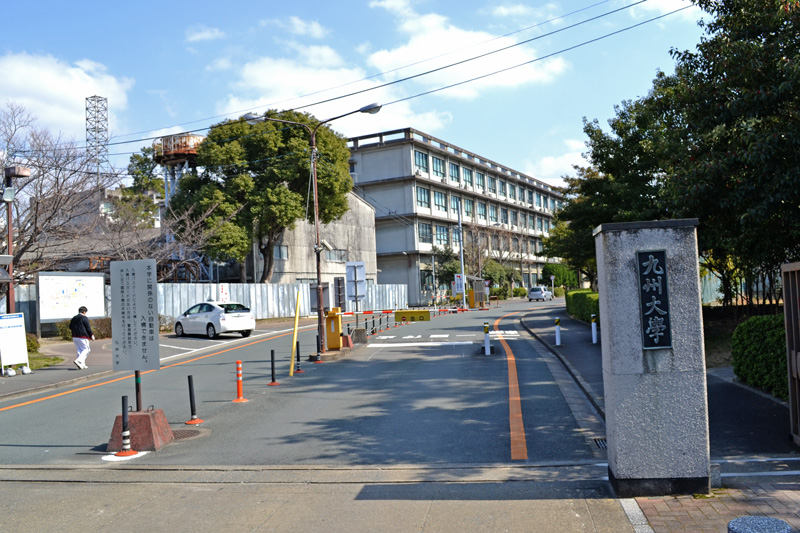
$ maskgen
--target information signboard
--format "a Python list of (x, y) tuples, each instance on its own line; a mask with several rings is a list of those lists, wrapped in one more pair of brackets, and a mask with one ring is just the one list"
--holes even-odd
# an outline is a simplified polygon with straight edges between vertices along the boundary
[(23, 313), (13, 313), (0, 315), (0, 367), (20, 364), (29, 365), (24, 318)]
[(88, 307), (87, 318), (105, 318), (105, 278), (103, 273), (80, 273), (40, 272), (37, 276), (37, 282), (39, 317), (40, 323), (49, 323), (56, 322), (71, 318), (77, 314), (79, 307), (84, 306)]
[(111, 274), (112, 328), (113, 360), (113, 370), (156, 370), (160, 368), (159, 349), (159, 328), (157, 294), (156, 264), (154, 260), (137, 260), (135, 261), (113, 261), (110, 266)]
[(657, 250), (655, 251), (637, 251), (637, 259), (640, 305), (640, 313), (643, 343), (643, 349), (662, 349), (671, 347), (671, 324), (670, 320), (666, 254), (666, 250)]
[(346, 296), (348, 301), (359, 301), (365, 299), (366, 287), (366, 275), (365, 264), (362, 260), (357, 262), (346, 262)]

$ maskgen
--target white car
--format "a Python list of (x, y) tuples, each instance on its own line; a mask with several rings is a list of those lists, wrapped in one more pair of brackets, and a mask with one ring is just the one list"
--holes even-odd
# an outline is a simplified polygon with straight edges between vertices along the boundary
[(174, 331), (178, 337), (188, 334), (200, 334), (212, 339), (221, 333), (239, 332), (244, 338), (250, 336), (255, 327), (254, 314), (246, 307), (240, 303), (208, 301), (192, 306), (175, 320)]
[(553, 299), (553, 294), (548, 288), (541, 286), (543, 287), (534, 287), (529, 290), (528, 297), (529, 301), (540, 300), (545, 301)]

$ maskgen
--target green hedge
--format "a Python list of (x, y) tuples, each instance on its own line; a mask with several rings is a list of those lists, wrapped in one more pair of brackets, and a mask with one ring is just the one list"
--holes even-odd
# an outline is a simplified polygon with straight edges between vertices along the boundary
[(580, 290), (567, 291), (565, 297), (567, 313), (572, 317), (587, 322), (591, 322), (591, 314), (597, 315), (599, 320), (599, 297), (597, 293), (589, 289), (582, 289)]
[(769, 393), (784, 400), (788, 400), (788, 385), (787, 362), (784, 317), (780, 315), (756, 316), (748, 319), (737, 326), (733, 335), (731, 349), (734, 373), (741, 382)]
[(554, 292), (554, 297), (564, 297), (566, 291), (565, 288), (561, 287), (555, 287)]

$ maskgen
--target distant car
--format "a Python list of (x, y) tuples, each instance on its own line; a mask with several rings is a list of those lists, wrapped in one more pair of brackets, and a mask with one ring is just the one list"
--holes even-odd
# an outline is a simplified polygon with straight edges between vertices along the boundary
[(553, 295), (551, 291), (545, 287), (534, 287), (529, 290), (528, 297), (529, 301), (540, 300), (545, 301), (553, 299)]
[(192, 306), (175, 320), (174, 331), (178, 337), (188, 334), (195, 334), (206, 335), (211, 340), (221, 333), (239, 332), (244, 338), (250, 336), (255, 327), (254, 314), (245, 306), (239, 303), (231, 302), (224, 302), (208, 301)]

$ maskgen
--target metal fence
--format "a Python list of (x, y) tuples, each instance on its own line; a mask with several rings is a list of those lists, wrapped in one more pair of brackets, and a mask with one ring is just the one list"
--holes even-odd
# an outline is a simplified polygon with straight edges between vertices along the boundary
[[(300, 295), (299, 305), (301, 317), (312, 315), (310, 288), (309, 284), (224, 284), (228, 291), (228, 299), (244, 304), (254, 311), (256, 319), (283, 318), (294, 317), (298, 291)], [(159, 314), (168, 317), (177, 317), (195, 303), (218, 298), (219, 285), (206, 283), (159, 283), (158, 289)], [(359, 303), (359, 311), (402, 309), (407, 307), (408, 295), (406, 285), (371, 285), (366, 287), (365, 299)], [(38, 317), (38, 301), (36, 285), (21, 285), (15, 288), (15, 297), (16, 311), (24, 314), (26, 331), (31, 332), (39, 332)], [(105, 286), (105, 317), (111, 317), (110, 286)], [(352, 302), (348, 302), (346, 311), (356, 310)], [(1, 298), (0, 309), (5, 309), (5, 298)]]

